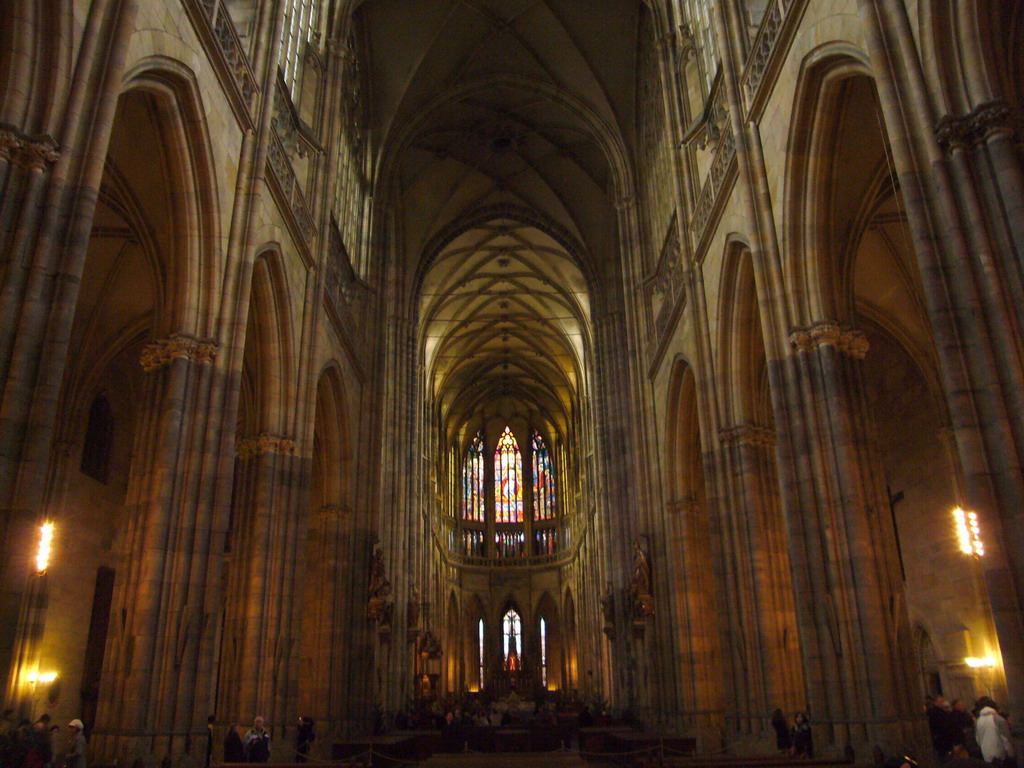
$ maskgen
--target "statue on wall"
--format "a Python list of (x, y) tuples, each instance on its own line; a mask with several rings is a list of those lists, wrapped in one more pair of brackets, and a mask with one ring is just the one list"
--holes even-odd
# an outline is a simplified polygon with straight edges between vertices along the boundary
[(646, 617), (654, 614), (654, 605), (652, 593), (652, 584), (650, 560), (646, 545), (646, 537), (641, 536), (633, 541), (633, 573), (629, 593), (634, 620), (642, 620)]
[(604, 622), (603, 631), (611, 638), (614, 633), (614, 592), (611, 580), (605, 583), (605, 589), (599, 600)]
[(421, 606), (421, 601), (418, 587), (415, 583), (410, 586), (409, 598), (407, 602), (407, 628), (411, 631), (418, 628), (420, 618)]
[(371, 558), (368, 594), (367, 615), (370, 620), (375, 622), (382, 630), (390, 627), (393, 610), (393, 603), (389, 598), (391, 591), (391, 584), (386, 575), (382, 546), (376, 542)]

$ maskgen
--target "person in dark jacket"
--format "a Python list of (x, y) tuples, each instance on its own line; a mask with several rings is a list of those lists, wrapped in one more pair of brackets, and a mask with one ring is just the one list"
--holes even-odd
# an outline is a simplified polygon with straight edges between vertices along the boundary
[(795, 716), (794, 725), (791, 731), (791, 745), (790, 754), (794, 756), (804, 757), (813, 758), (813, 743), (811, 729), (807, 715), (803, 712), (798, 712)]
[(23, 764), (23, 768), (46, 768), (52, 760), (52, 749), (48, 732), (46, 728), (46, 721), (40, 719), (33, 725), (27, 741), (27, 748)]
[(312, 742), (315, 741), (316, 736), (315, 731), (315, 722), (312, 718), (303, 716), (299, 718), (298, 731), (296, 741), (297, 762), (303, 763), (307, 762)]
[(227, 732), (224, 743), (224, 763), (241, 763), (245, 762), (245, 757), (243, 745), (241, 737), (238, 731), (238, 723), (233, 723)]
[(787, 754), (792, 746), (788, 722), (780, 707), (773, 712), (771, 723), (776, 735), (776, 740), (777, 750), (782, 754)]

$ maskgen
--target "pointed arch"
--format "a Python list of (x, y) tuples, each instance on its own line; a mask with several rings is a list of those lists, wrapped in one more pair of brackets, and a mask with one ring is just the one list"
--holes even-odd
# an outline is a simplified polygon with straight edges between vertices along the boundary
[(151, 56), (140, 61), (125, 75), (122, 94), (142, 93), (150, 95), (168, 148), (167, 175), (180, 193), (172, 195), (176, 259), (166, 267), (166, 306), (159, 311), (168, 313), (156, 323), (163, 333), (184, 330), (201, 337), (214, 336), (215, 303), (219, 295), (218, 287), (223, 276), (220, 244), (219, 191), (206, 108), (198, 81), (193, 70), (181, 62), (164, 56)]
[(833, 268), (835, 238), (824, 223), (833, 219), (823, 207), (824, 201), (834, 200), (831, 160), (837, 139), (834, 127), (843, 93), (844, 83), (852, 78), (872, 76), (868, 57), (862, 50), (847, 43), (829, 43), (814, 49), (802, 61), (794, 99), (793, 117), (787, 144), (784, 200), (783, 239), (786, 249), (784, 268), (787, 294), (790, 298), (792, 320), (800, 327), (825, 318), (843, 321), (836, 280), (839, 274)]
[(252, 366), (256, 394), (255, 401), (258, 414), (257, 422), (261, 431), (283, 433), (287, 427), (281, 420), (284, 414), (281, 404), (291, 401), (293, 394), (292, 373), (295, 369), (292, 344), (290, 298), (282, 257), (277, 245), (267, 245), (258, 251), (253, 269), (249, 316), (246, 334), (244, 359)]
[(752, 424), (768, 427), (773, 422), (769, 396), (765, 390), (767, 386), (767, 360), (751, 251), (748, 240), (734, 233), (728, 237), (723, 260), (722, 278), (718, 305), (720, 309), (718, 346), (722, 364), (719, 369), (722, 378), (719, 387), (724, 396), (725, 421), (727, 425)]

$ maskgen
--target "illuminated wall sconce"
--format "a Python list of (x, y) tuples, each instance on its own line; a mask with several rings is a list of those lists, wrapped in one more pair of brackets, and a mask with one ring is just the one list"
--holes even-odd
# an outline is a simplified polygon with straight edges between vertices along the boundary
[(55, 672), (40, 673), (37, 671), (27, 673), (26, 680), (31, 684), (52, 684), (57, 678), (59, 673)]
[(958, 507), (953, 510), (953, 514), (960, 551), (964, 554), (979, 557), (984, 556), (984, 546), (980, 536), (980, 528), (976, 512), (966, 511)]
[(40, 529), (40, 535), (36, 559), (36, 566), (37, 572), (41, 574), (45, 572), (49, 564), (52, 544), (54, 525), (48, 522), (42, 525)]
[(973, 657), (968, 657), (964, 659), (966, 665), (971, 668), (993, 668), (995, 665), (995, 659), (991, 656), (979, 658)]

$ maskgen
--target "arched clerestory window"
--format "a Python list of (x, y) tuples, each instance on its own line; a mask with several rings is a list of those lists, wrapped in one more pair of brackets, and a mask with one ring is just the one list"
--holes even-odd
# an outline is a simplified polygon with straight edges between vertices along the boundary
[(538, 521), (549, 520), (556, 516), (556, 495), (554, 470), (550, 453), (544, 440), (538, 431), (534, 429), (531, 439), (533, 487), (533, 519)]
[(478, 432), (472, 441), (466, 452), (463, 465), (463, 519), (478, 522), (485, 522), (484, 449), (482, 434)]
[(522, 461), (519, 447), (509, 426), (506, 426), (498, 442), (494, 456), (495, 492), (495, 522), (500, 523), (523, 523), (522, 477)]

